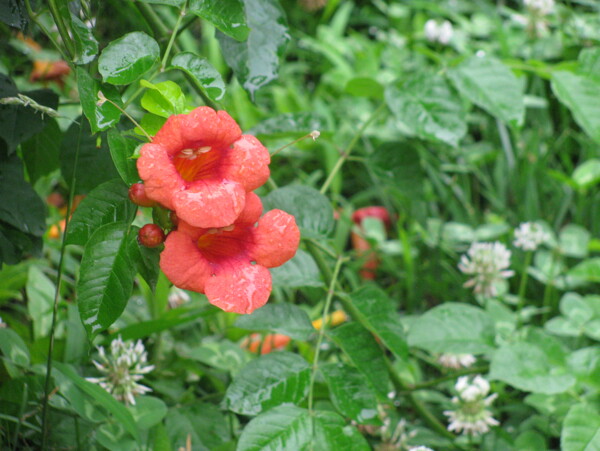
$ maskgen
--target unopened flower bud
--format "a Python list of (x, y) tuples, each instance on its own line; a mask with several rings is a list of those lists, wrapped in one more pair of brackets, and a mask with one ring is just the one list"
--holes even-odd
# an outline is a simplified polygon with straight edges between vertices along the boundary
[(160, 227), (155, 224), (146, 224), (139, 230), (138, 235), (138, 242), (142, 245), (146, 247), (153, 248), (158, 246), (163, 243), (165, 239), (165, 235), (163, 231)]

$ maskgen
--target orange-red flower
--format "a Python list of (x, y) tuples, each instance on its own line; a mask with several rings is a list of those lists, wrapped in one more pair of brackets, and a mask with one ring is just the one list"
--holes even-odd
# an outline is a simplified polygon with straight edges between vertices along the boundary
[(224, 111), (215, 111), (208, 107), (198, 107), (188, 114), (171, 116), (150, 143), (143, 145), (137, 166), (148, 197), (175, 211), (178, 217), (194, 227), (208, 228), (223, 227), (232, 224), (244, 209), (247, 193), (263, 185), (270, 175), (269, 169), (270, 157), (268, 150), (252, 135), (242, 135), (239, 125)]
[(206, 294), (208, 301), (227, 312), (248, 313), (266, 304), (271, 291), (271, 275), (267, 268), (280, 266), (295, 255), (300, 239), (300, 233), (293, 216), (280, 210), (272, 210), (261, 217), (262, 203), (255, 193), (246, 193), (245, 206), (234, 223), (222, 228), (201, 228), (192, 226), (180, 218), (177, 230), (170, 233), (165, 241), (165, 248), (161, 255), (160, 266), (167, 277), (178, 287)]
[[(379, 259), (376, 253), (371, 247), (370, 243), (361, 235), (353, 231), (351, 234), (351, 238), (353, 246), (359, 256), (364, 258), (363, 266), (360, 272), (361, 277), (366, 280), (374, 280), (376, 277), (376, 271), (379, 265)], [(364, 219), (368, 217), (380, 220), (384, 223), (387, 228), (390, 224), (390, 215), (385, 207), (377, 206), (370, 206), (356, 210), (351, 217), (353, 221), (362, 233), (362, 223)]]

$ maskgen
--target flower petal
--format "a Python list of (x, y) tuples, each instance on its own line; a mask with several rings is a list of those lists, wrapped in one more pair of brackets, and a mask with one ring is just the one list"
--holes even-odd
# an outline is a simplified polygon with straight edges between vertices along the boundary
[(240, 184), (234, 182), (214, 180), (202, 180), (194, 183), (186, 189), (175, 194), (173, 198), (173, 203), (178, 217), (193, 226), (204, 228), (214, 228), (225, 227), (232, 224), (244, 209), (246, 193)]
[(137, 167), (141, 178), (144, 182), (145, 192), (147, 197), (160, 203), (164, 206), (170, 209), (174, 208), (172, 200), (173, 194), (184, 188), (184, 182), (173, 165), (167, 152), (163, 146), (152, 143), (148, 143), (143, 146), (141, 150), (141, 154), (137, 161)]
[(255, 224), (259, 219), (262, 213), (263, 209), (262, 203), (258, 195), (253, 192), (246, 193), (245, 206), (243, 210), (240, 214), (235, 222), (237, 224)]
[(160, 259), (160, 267), (170, 281), (177, 287), (198, 292), (204, 292), (205, 282), (210, 278), (212, 271), (210, 264), (202, 255), (198, 249), (195, 242), (191, 236), (175, 231), (169, 234), (165, 243), (165, 248), (161, 254)]
[(174, 115), (170, 116), (153, 138), (152, 143), (160, 145), (164, 148), (169, 155), (174, 155), (186, 147), (186, 143), (182, 135), (182, 131), (185, 127), (186, 123), (186, 115), (182, 114), (178, 115)]
[(251, 257), (259, 264), (269, 268), (280, 266), (294, 256), (298, 247), (300, 239), (300, 232), (293, 216), (281, 210), (275, 210), (270, 211), (259, 220), (258, 225), (254, 231), (254, 245), (250, 252)]
[(270, 155), (267, 149), (262, 145), (258, 139), (251, 135), (243, 135), (233, 144), (233, 148), (228, 151), (224, 157), (222, 164), (222, 176), (226, 179), (236, 181), (242, 184), (247, 191), (252, 191), (263, 185), (269, 179), (270, 171), (268, 166), (270, 163)]
[(248, 314), (264, 305), (268, 300), (272, 286), (271, 276), (269, 270), (259, 265), (254, 265), (240, 261), (226, 268), (221, 268), (216, 276), (209, 278), (205, 285), (205, 293), (208, 298), (209, 302), (225, 311), (243, 314)]
[(185, 125), (182, 129), (182, 136), (186, 142), (185, 147), (206, 146), (214, 146), (227, 148), (241, 136), (241, 129), (235, 121), (229, 114), (224, 111), (216, 111), (208, 107), (198, 107), (185, 116)]

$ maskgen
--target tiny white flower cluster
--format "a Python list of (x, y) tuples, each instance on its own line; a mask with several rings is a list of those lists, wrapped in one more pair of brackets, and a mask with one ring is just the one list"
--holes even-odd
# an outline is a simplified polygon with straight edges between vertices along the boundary
[(471, 354), (463, 354), (445, 353), (438, 356), (438, 361), (443, 367), (447, 368), (456, 369), (467, 368), (473, 365), (476, 361), (476, 357)]
[(535, 251), (545, 240), (549, 239), (549, 234), (538, 224), (530, 222), (520, 223), (518, 228), (514, 232), (515, 239), (513, 243), (515, 247), (523, 249), (525, 251)]
[(413, 447), (409, 448), (409, 451), (434, 451), (434, 450), (428, 447), (424, 446), (420, 446), (416, 447)]
[(444, 414), (448, 417), (449, 421), (448, 430), (460, 433), (475, 435), (485, 434), (490, 430), (490, 426), (496, 426), (500, 424), (497, 420), (493, 418), (492, 413), (486, 409), (496, 399), (497, 394), (488, 395), (490, 388), (489, 382), (477, 374), (470, 382), (468, 376), (459, 377), (455, 386), (458, 396), (452, 397), (452, 402), (457, 406), (455, 410), (444, 411)]
[(93, 360), (94, 366), (106, 376), (95, 378), (85, 378), (89, 381), (98, 384), (103, 388), (110, 393), (118, 400), (125, 402), (127, 404), (135, 404), (134, 396), (144, 394), (152, 390), (148, 387), (138, 383), (144, 376), (154, 369), (154, 365), (146, 365), (147, 361), (147, 353), (140, 339), (135, 344), (133, 341), (125, 342), (119, 337), (111, 342), (109, 357), (102, 346), (97, 347), (101, 363)]
[(440, 44), (447, 45), (450, 41), (454, 33), (454, 30), (452, 25), (449, 21), (445, 20), (440, 25), (435, 19), (430, 19), (425, 23), (424, 30), (425, 36), (428, 41), (433, 42), (439, 42)]
[(545, 16), (554, 13), (555, 4), (554, 0), (523, 0), (524, 5), (530, 10), (532, 14), (535, 14), (541, 16)]
[(506, 269), (510, 266), (511, 253), (501, 242), (487, 243), (474, 242), (470, 247), (466, 255), (462, 255), (458, 268), (465, 274), (473, 275), (475, 276), (464, 284), (465, 287), (474, 287), (475, 293), (493, 297), (497, 295), (495, 284), (503, 279), (511, 277), (515, 272)]

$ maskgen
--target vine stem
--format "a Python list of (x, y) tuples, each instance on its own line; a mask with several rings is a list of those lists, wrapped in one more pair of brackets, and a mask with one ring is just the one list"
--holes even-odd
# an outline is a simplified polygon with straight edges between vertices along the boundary
[(178, 30), (184, 17), (185, 17), (187, 12), (188, 0), (186, 0), (183, 6), (180, 11), (179, 15), (173, 29), (162, 60), (161, 65), (161, 71), (164, 71), (169, 56), (173, 45), (176, 38), (178, 34)]
[(269, 155), (272, 157), (276, 155), (283, 150), (307, 138), (312, 138), (314, 142), (319, 137), (320, 133), (319, 131), (315, 130), (313, 130), (313, 131), (289, 143), (284, 145), (276, 150), (272, 153)]
[(69, 32), (60, 14), (60, 12), (55, 0), (49, 0), (48, 3), (49, 9), (54, 21), (56, 24), (60, 35), (62, 39), (70, 59), (71, 61), (75, 55), (75, 50), (73, 47), (73, 43), (69, 35)]
[(327, 191), (333, 181), (334, 178), (350, 155), (351, 152), (358, 141), (362, 136), (366, 129), (373, 121), (379, 113), (381, 111), (386, 107), (386, 103), (382, 103), (361, 126), (339, 158), (331, 171), (320, 190), (320, 193), (323, 194)]
[(101, 90), (98, 93), (99, 102), (108, 102), (118, 109), (123, 114), (136, 126), (142, 131), (147, 138), (149, 142), (152, 142), (152, 138), (140, 124), (130, 115), (126, 112), (124, 108), (122, 108), (117, 104), (111, 100), (105, 97)]
[(322, 325), (318, 335), (315, 352), (313, 360), (312, 369), (309, 387), (308, 402), (308, 410), (312, 417), (313, 409), (313, 392), (320, 351), (321, 346), (327, 325), (327, 319), (334, 293), (334, 288), (336, 284), (344, 258), (338, 257), (330, 282), (326, 300), (322, 315)]
[(48, 428), (48, 404), (50, 393), (50, 386), (52, 367), (52, 357), (54, 346), (55, 331), (57, 322), (58, 308), (64, 263), (64, 259), (66, 246), (66, 238), (68, 233), (76, 183), (77, 170), (83, 127), (81, 124), (80, 127), (75, 155), (72, 180), (71, 185), (65, 220), (65, 226), (62, 239), (58, 266), (56, 288), (53, 303), (52, 321), (51, 323), (46, 370), (44, 389), (44, 395), (42, 409), (42, 451), (47, 450)]
[(61, 47), (56, 40), (44, 25), (38, 18), (39, 14), (35, 13), (32, 8), (29, 0), (25, 0), (26, 9), (31, 19), (42, 31), (46, 36), (51, 41), (53, 45), (60, 53), (63, 60), (67, 60), (69, 59)]

